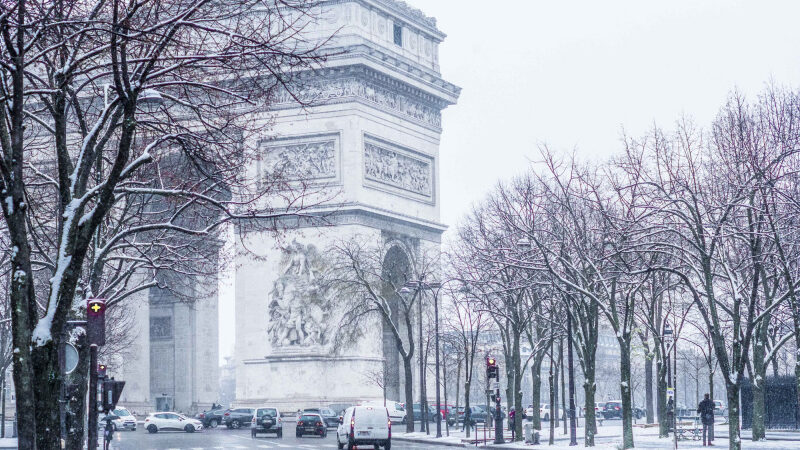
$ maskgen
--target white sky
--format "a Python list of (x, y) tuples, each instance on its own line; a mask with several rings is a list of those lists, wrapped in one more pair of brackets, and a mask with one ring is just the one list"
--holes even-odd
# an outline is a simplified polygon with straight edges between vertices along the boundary
[(498, 180), (522, 172), (537, 155), (537, 146), (544, 143), (555, 149), (591, 157), (605, 157), (619, 151), (622, 126), (629, 135), (639, 136), (655, 123), (668, 129), (684, 113), (704, 126), (711, 121), (731, 89), (736, 88), (753, 98), (770, 78), (794, 88), (800, 87), (800, 1), (591, 1), (539, 0), (493, 1), (465, 0), (409, 0), (410, 4), (437, 18), (439, 28), (448, 35), (439, 50), (443, 77), (463, 88), (460, 101), (444, 111), (440, 166), (442, 221), (453, 229), (472, 203), (481, 200)]
[[(753, 98), (769, 80), (795, 88), (800, 87), (800, 1), (670, 0), (655, 1), (479, 0), (408, 0), (409, 4), (438, 19), (438, 27), (449, 36), (440, 47), (440, 63), (444, 78), (464, 88), (459, 103), (445, 110), (440, 155), (441, 220), (453, 229), (474, 202), (481, 200), (497, 181), (522, 172), (537, 155), (537, 146), (546, 143), (555, 149), (568, 152), (574, 150), (585, 157), (607, 157), (619, 150), (621, 129), (636, 137), (656, 123), (668, 129), (683, 114), (693, 117), (702, 126), (709, 124), (733, 87)], [(230, 314), (220, 316), (220, 358), (232, 354), (233, 326), (232, 308), (220, 308)], [(232, 305), (232, 288), (221, 292), (221, 300)]]

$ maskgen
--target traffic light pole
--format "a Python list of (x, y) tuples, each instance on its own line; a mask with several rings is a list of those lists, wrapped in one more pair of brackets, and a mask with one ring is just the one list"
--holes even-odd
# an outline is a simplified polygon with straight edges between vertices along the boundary
[(495, 415), (495, 433), (494, 444), (501, 444), (505, 442), (503, 435), (503, 416), (501, 406), (501, 402), (500, 391), (499, 386), (496, 390), (495, 398), (496, 402)]
[(87, 448), (90, 450), (96, 450), (98, 441), (98, 412), (97, 407), (98, 401), (97, 397), (98, 387), (98, 346), (95, 344), (90, 344), (90, 355), (89, 393), (88, 408), (88, 443)]

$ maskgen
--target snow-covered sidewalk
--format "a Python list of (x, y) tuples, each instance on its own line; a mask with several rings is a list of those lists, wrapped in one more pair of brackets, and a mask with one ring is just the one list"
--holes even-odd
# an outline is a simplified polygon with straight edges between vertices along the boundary
[[(392, 439), (405, 441), (462, 447), (505, 448), (530, 448), (535, 446), (523, 442), (500, 444), (493, 444), (491, 436), (485, 446), (482, 441), (483, 437), (482, 430), (478, 435), (480, 442), (476, 446), (474, 442), (468, 444), (464, 432), (451, 429), (449, 438), (444, 429), (442, 438), (435, 438), (435, 431), (429, 435), (423, 432), (407, 433), (393, 433)], [(800, 432), (788, 432), (774, 431), (766, 433), (769, 440), (760, 442), (753, 442), (749, 440), (749, 432), (742, 432), (742, 449), (795, 449), (800, 448)], [(621, 423), (617, 421), (598, 426), (598, 433), (595, 438), (596, 448), (603, 450), (619, 449), (622, 445), (622, 430)], [(658, 438), (658, 428), (638, 428), (634, 429), (634, 441), (636, 448), (655, 449), (664, 449), (671, 448), (673, 444), (672, 439)], [(553, 446), (548, 445), (549, 429), (546, 424), (540, 435), (540, 447), (557, 450), (568, 450), (576, 448), (569, 446), (569, 435), (563, 434), (563, 427), (558, 427), (555, 431)], [(717, 429), (714, 447), (723, 448), (728, 448), (728, 434)], [(703, 448), (702, 442), (698, 440), (694, 441), (689, 440), (678, 442), (678, 448)], [(584, 429), (580, 426), (577, 431), (579, 447), (583, 447), (583, 439)], [(475, 434), (471, 433), (471, 439), (475, 439)]]

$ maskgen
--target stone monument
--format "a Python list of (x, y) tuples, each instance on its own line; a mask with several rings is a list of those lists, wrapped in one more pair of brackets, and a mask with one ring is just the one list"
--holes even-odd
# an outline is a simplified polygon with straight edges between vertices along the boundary
[(377, 319), (375, 327), (364, 330), (363, 338), (333, 352), (332, 340), (338, 328), (337, 305), (345, 300), (319, 280), (325, 268), (325, 249), (334, 241), (356, 235), (379, 242), (385, 253), (385, 261), (397, 275), (409, 271), (417, 257), (427, 249), (438, 249), (444, 226), (439, 222), (438, 149), (441, 132), (441, 110), (456, 102), (461, 89), (443, 80), (439, 69), (438, 46), (446, 36), (437, 27), (434, 19), (398, 0), (333, 0), (320, 2), (310, 33), (322, 36), (337, 33), (327, 46), (335, 52), (322, 69), (297, 75), (300, 83), (295, 95), (312, 106), (301, 107), (288, 92), (276, 97), (270, 121), (274, 137), (259, 144), (264, 154), (252, 167), (253, 177), (263, 177), (276, 169), (330, 197), (314, 210), (325, 215), (325, 225), (312, 221), (299, 221), (277, 239), (271, 234), (244, 228), (236, 228), (235, 323), (236, 406), (274, 405), (286, 411), (316, 405), (342, 404), (383, 398), (382, 388), (368, 382), (364, 375), (380, 371), (388, 399), (404, 401), (399, 356), (390, 335)]

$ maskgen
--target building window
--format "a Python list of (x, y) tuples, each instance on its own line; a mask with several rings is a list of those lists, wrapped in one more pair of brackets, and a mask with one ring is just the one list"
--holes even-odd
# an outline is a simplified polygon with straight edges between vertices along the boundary
[(395, 44), (402, 47), (403, 43), (402, 34), (402, 26), (398, 24), (395, 23), (394, 26), (393, 30), (394, 42)]
[(168, 339), (172, 338), (172, 318), (168, 316), (164, 317), (150, 317), (150, 339)]

